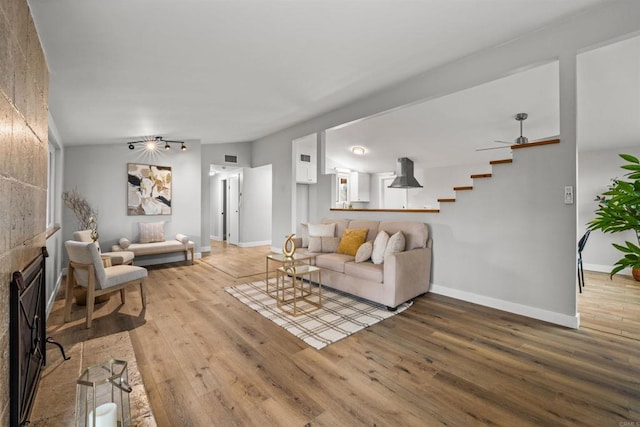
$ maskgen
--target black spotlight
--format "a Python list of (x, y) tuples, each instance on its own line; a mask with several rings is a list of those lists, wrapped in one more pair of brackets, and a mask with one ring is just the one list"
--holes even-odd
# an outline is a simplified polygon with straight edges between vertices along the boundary
[(164, 147), (165, 150), (170, 150), (170, 146), (168, 142), (167, 141)]
[(130, 150), (134, 150), (134, 148), (135, 148), (133, 143), (129, 143), (128, 147)]
[(181, 148), (182, 151), (186, 151), (187, 148), (184, 144), (183, 142)]

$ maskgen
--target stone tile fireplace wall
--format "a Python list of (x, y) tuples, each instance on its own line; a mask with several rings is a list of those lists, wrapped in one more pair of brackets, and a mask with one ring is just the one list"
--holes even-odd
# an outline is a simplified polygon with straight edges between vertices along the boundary
[(49, 71), (28, 5), (27, 0), (0, 0), (0, 414), (0, 425), (9, 425), (9, 288), (11, 272), (22, 269), (40, 252), (40, 247), (45, 245), (47, 178), (48, 93)]

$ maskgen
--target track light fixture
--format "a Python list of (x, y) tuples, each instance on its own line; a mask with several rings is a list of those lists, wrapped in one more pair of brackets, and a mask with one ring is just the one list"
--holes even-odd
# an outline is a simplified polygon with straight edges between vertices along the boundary
[(146, 151), (155, 151), (160, 148), (164, 142), (164, 150), (168, 152), (171, 148), (171, 144), (180, 144), (180, 151), (186, 151), (187, 147), (183, 141), (164, 140), (162, 136), (157, 136), (151, 139), (127, 142), (129, 150), (134, 150), (136, 144), (143, 144)]

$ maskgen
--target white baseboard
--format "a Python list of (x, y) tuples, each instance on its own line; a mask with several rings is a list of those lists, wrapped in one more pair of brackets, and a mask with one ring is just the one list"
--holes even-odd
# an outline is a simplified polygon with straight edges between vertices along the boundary
[(62, 280), (63, 276), (66, 276), (66, 268), (62, 270), (57, 279), (56, 282), (54, 289), (47, 302), (46, 313), (46, 318), (48, 319), (54, 304), (57, 294), (62, 283)]
[(269, 241), (265, 241), (245, 242), (239, 242), (238, 245), (240, 247), (252, 247), (259, 246), (270, 245), (271, 244), (271, 240), (267, 240)]
[(282, 253), (282, 249), (281, 247), (277, 247), (271, 246), (271, 251), (275, 253), (281, 254)]
[(211, 250), (211, 246), (201, 246), (201, 252), (210, 252)]
[[(584, 270), (599, 272), (606, 273), (610, 273), (613, 268), (613, 266), (605, 265), (583, 263), (583, 266)], [(632, 275), (631, 268), (626, 268), (616, 274)]]
[(210, 240), (219, 241), (223, 241), (223, 240), (222, 236), (218, 236), (210, 235)]
[(578, 313), (574, 316), (553, 312), (538, 308), (476, 294), (469, 292), (438, 285), (432, 284), (430, 290), (431, 292), (480, 305), (489, 307), (528, 317), (571, 328), (575, 329), (579, 328), (580, 322), (580, 314)]

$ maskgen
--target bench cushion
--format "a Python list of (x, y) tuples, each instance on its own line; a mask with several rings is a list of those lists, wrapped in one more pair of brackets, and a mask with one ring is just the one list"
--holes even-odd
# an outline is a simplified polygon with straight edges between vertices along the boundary
[[(131, 243), (126, 250), (133, 252), (137, 256), (160, 254), (174, 252), (185, 251), (194, 247), (194, 241), (189, 241), (186, 245), (176, 240), (166, 240), (168, 241), (149, 243)], [(125, 250), (118, 245), (114, 245), (111, 249), (115, 252), (122, 251)]]

